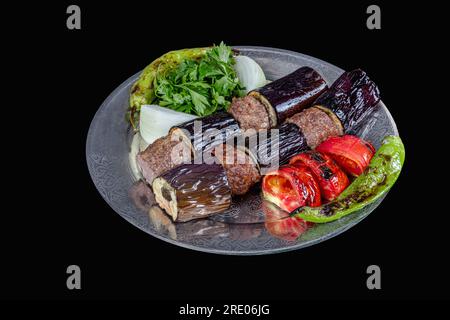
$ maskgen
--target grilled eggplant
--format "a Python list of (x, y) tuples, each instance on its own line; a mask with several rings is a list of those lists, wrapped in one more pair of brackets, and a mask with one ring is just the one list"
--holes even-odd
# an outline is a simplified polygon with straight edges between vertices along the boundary
[(188, 121), (170, 129), (170, 134), (180, 136), (192, 146), (192, 151), (195, 153), (200, 153), (205, 151), (225, 142), (230, 137), (238, 134), (240, 130), (238, 123), (231, 115), (226, 112), (217, 112), (217, 113), (204, 117)]
[(334, 82), (330, 88), (319, 97), (314, 103), (314, 105), (325, 107), (332, 111), (341, 122), (345, 132), (348, 132), (364, 118), (368, 114), (376, 108), (380, 99), (380, 93), (378, 88), (374, 82), (369, 78), (365, 72), (360, 69), (357, 69), (349, 72), (345, 72)]
[(290, 123), (284, 123), (276, 129), (272, 129), (265, 132), (268, 134), (258, 134), (258, 142), (250, 150), (256, 155), (259, 166), (260, 166), (261, 174), (265, 174), (271, 168), (287, 163), (290, 158), (298, 153), (310, 150), (305, 137), (297, 125)]
[(263, 87), (250, 92), (249, 95), (253, 96), (265, 105), (270, 118), (271, 127), (274, 127), (284, 122), (284, 120), (312, 104), (327, 88), (326, 81), (313, 69), (309, 67), (302, 67), (288, 75), (268, 84)]
[(224, 211), (231, 205), (231, 189), (226, 174), (225, 169), (220, 164), (184, 164), (164, 173), (153, 181), (152, 185), (157, 203), (172, 217), (173, 221), (187, 221), (198, 218), (202, 218), (212, 214)]

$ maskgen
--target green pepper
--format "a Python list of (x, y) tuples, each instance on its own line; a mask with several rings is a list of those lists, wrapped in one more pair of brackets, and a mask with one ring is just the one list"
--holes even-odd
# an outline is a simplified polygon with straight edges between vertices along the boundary
[(319, 207), (302, 207), (294, 211), (292, 215), (311, 222), (320, 223), (324, 223), (336, 220), (353, 213), (368, 205), (378, 199), (390, 189), (397, 179), (400, 173), (405, 157), (405, 148), (399, 136), (387, 136), (383, 141), (381, 146), (372, 159), (367, 170), (353, 181), (351, 185), (344, 190), (335, 200)]
[(155, 98), (154, 87), (154, 82), (156, 75), (166, 72), (175, 68), (184, 60), (194, 60), (203, 57), (209, 48), (193, 48), (191, 49), (185, 49), (172, 51), (165, 54), (155, 60), (143, 70), (139, 78), (131, 87), (129, 105), (127, 116), (133, 128), (137, 129), (138, 117), (141, 105), (150, 104)]

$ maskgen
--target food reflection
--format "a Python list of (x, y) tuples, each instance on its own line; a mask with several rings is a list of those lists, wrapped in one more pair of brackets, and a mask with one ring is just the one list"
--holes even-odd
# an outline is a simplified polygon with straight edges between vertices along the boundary
[(264, 223), (237, 223), (217, 221), (208, 218), (174, 223), (170, 217), (156, 204), (152, 190), (146, 183), (139, 181), (134, 184), (130, 191), (130, 196), (137, 208), (148, 215), (151, 226), (161, 235), (168, 237), (173, 240), (185, 242), (190, 242), (197, 239), (227, 238), (233, 240), (248, 240), (259, 237), (263, 234), (265, 228), (269, 234), (279, 239), (290, 241), (295, 241), (314, 224), (295, 217), (290, 217), (288, 212), (281, 209), (269, 201), (262, 200), (262, 208), (264, 216)]
[(177, 240), (177, 234), (176, 230), (175, 225), (159, 206), (155, 205), (150, 208), (148, 212), (150, 221), (156, 231), (160, 234), (165, 235), (174, 240)]
[(262, 206), (265, 217), (265, 227), (268, 232), (273, 236), (283, 240), (292, 241), (296, 240), (305, 232), (315, 224), (308, 222), (296, 217), (290, 217), (288, 212), (281, 209), (269, 201), (263, 200)]
[(130, 191), (130, 196), (137, 208), (148, 215), (150, 223), (159, 234), (169, 237), (170, 239), (185, 242), (190, 242), (195, 239), (228, 238), (234, 240), (248, 240), (260, 236), (264, 229), (264, 224), (238, 224), (228, 223), (206, 219), (193, 220), (186, 222), (180, 222), (174, 223), (170, 217), (156, 204), (152, 190), (148, 185), (141, 181), (134, 184)]
[(264, 224), (231, 224), (212, 220), (207, 218), (185, 222), (180, 222), (174, 223), (162, 209), (158, 206), (152, 206), (149, 211), (149, 215), (150, 221), (153, 226), (159, 233), (167, 236), (174, 240), (185, 242), (191, 241), (197, 238), (207, 239), (218, 238), (228, 238), (232, 240), (248, 240), (260, 236), (264, 228)]
[(153, 193), (149, 186), (141, 180), (133, 184), (129, 192), (130, 197), (135, 205), (138, 209), (144, 212), (148, 212), (149, 209), (156, 204), (155, 198)]

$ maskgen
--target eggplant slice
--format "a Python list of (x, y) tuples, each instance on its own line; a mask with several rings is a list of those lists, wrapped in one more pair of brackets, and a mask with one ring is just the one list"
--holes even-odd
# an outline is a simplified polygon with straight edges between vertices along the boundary
[(279, 166), (287, 163), (290, 158), (296, 154), (310, 150), (304, 134), (302, 132), (298, 126), (293, 123), (285, 123), (277, 128), (266, 131), (266, 134), (259, 133), (257, 139), (257, 143), (252, 145), (250, 151), (256, 155), (259, 166), (260, 166), (261, 174), (267, 173), (267, 171)]
[(153, 190), (157, 203), (171, 216), (173, 221), (180, 221), (182, 222), (205, 217), (228, 209), (231, 204), (231, 189), (229, 185), (225, 170), (220, 164), (184, 164), (173, 169), (163, 174), (154, 180), (152, 184)]
[(284, 77), (283, 77), (249, 93), (265, 105), (270, 118), (272, 128), (282, 123), (288, 118), (309, 106), (327, 89), (327, 84), (320, 74), (313, 69), (305, 66), (300, 68)]
[(191, 120), (171, 128), (170, 135), (180, 136), (184, 140), (191, 145), (193, 153), (201, 153), (225, 142), (228, 138), (240, 133), (240, 129), (238, 123), (231, 115), (226, 112), (218, 112), (211, 115), (197, 119)]
[(380, 100), (380, 93), (377, 86), (367, 75), (362, 69), (357, 69), (352, 71), (343, 73), (332, 85), (329, 90), (322, 94), (314, 103), (314, 105), (325, 107), (332, 111), (340, 121), (343, 127), (345, 132), (348, 132), (362, 120), (365, 116), (369, 114), (377, 107)]

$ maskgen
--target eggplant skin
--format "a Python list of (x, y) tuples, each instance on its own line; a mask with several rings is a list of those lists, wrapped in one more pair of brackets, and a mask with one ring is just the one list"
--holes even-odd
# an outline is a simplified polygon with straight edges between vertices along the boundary
[(299, 153), (310, 150), (305, 137), (297, 125), (293, 123), (284, 123), (276, 129), (269, 130), (266, 135), (259, 134), (258, 138), (258, 142), (256, 145), (256, 150), (250, 150), (256, 155), (260, 169), (262, 175), (273, 169), (288, 162), (290, 158)]
[[(181, 134), (190, 142), (194, 152), (202, 152), (210, 149), (225, 142), (227, 139), (240, 133), (240, 128), (238, 123), (231, 115), (223, 111), (222, 111), (200, 118), (194, 119), (183, 123), (171, 128), (170, 133)], [(199, 125), (201, 122), (201, 130), (195, 130)]]
[(300, 68), (293, 72), (262, 87), (249, 93), (262, 102), (268, 109), (269, 115), (276, 114), (276, 120), (271, 117), (272, 127), (282, 123), (288, 118), (309, 106), (327, 89), (327, 84), (320, 74), (313, 69), (305, 66)]
[(228, 209), (231, 204), (231, 189), (226, 174), (225, 170), (220, 164), (184, 164), (166, 172), (154, 180), (152, 185), (156, 200), (160, 206), (164, 208), (169, 215), (171, 215), (173, 220), (182, 222), (205, 217)]
[(355, 70), (343, 73), (332, 85), (329, 90), (322, 94), (314, 103), (314, 105), (325, 107), (333, 112), (341, 122), (345, 132), (349, 132), (353, 128), (368, 114), (369, 114), (377, 107), (380, 100), (380, 93), (377, 86), (367, 75), (362, 69), (356, 69)]

